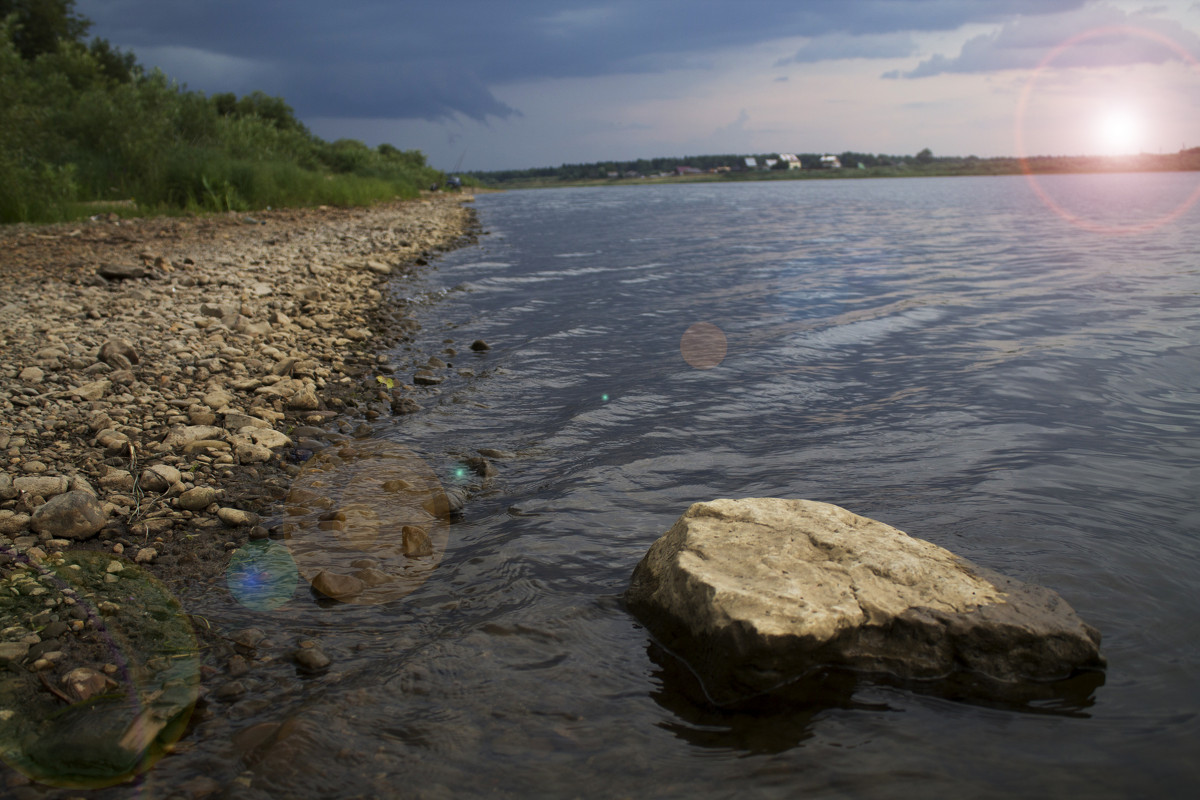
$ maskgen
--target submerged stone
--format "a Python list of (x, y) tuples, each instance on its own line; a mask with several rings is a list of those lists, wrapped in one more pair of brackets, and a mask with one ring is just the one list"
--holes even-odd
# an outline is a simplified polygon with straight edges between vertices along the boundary
[(917, 680), (944, 678), (955, 673), (972, 673), (1001, 683), (1060, 680), (1078, 670), (1103, 667), (1099, 633), (1079, 619), (1069, 605), (1054, 592), (989, 572), (935, 545), (831, 504), (769, 498), (695, 503), (652, 547), (636, 568), (626, 598), (630, 608), (665, 646), (685, 660), (701, 679), (709, 696), (721, 702), (770, 691), (821, 668), (831, 667)]

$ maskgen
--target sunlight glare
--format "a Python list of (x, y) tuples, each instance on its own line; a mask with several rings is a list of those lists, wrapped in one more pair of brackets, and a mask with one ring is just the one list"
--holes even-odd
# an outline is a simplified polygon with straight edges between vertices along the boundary
[(1130, 108), (1120, 107), (1107, 109), (1101, 116), (1098, 123), (1098, 130), (1101, 152), (1106, 155), (1124, 155), (1138, 153), (1142, 129), (1141, 120)]

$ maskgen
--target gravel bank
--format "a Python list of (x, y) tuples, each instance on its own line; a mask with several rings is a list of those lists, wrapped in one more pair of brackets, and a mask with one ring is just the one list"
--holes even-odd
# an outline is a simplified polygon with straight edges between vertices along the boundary
[[(169, 641), (187, 636), (177, 626), (187, 608), (162, 611), (163, 597), (185, 596), (188, 583), (220, 580), (234, 549), (272, 534), (258, 522), (277, 512), (292, 480), (311, 453), (369, 419), (417, 410), (420, 393), (439, 382), (437, 358), (415, 376), (399, 375), (380, 352), (393, 347), (417, 326), (388, 295), (389, 280), (425, 266), (435, 253), (467, 243), (477, 234), (473, 215), (460, 196), (436, 196), (369, 209), (284, 210), (197, 219), (97, 220), (73, 225), (0, 229), (0, 741), (6, 761), (41, 780), (71, 771), (54, 760), (88, 745), (59, 739), (32, 757), (15, 743), (40, 733), (41, 720), (75, 704), (125, 691), (145, 727), (156, 733), (172, 725), (172, 708), (157, 709), (159, 723), (145, 725), (148, 711), (179, 672), (153, 662), (138, 675), (111, 660), (113, 634)], [(137, 749), (124, 739), (110, 772)], [(195, 684), (213, 672), (194, 665)]]

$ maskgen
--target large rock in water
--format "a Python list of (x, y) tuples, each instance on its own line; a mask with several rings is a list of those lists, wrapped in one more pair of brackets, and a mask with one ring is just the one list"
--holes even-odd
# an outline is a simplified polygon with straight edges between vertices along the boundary
[(1060, 680), (1080, 669), (1103, 667), (1099, 632), (1085, 624), (1055, 592), (1004, 577), (974, 565), (933, 544), (834, 505), (811, 501), (767, 498), (695, 503), (651, 548), (635, 570), (625, 600), (663, 645), (685, 660), (698, 675), (710, 697), (723, 703), (772, 690), (826, 666), (920, 681), (965, 672), (1004, 682)]

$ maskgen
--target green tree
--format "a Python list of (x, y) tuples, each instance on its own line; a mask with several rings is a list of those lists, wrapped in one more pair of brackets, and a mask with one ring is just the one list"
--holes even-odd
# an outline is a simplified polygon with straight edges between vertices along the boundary
[(934, 158), (932, 151), (928, 148), (925, 148), (916, 154), (915, 159), (918, 164), (929, 164), (933, 162)]
[(44, 54), (56, 52), (60, 42), (78, 42), (85, 36), (91, 25), (90, 21), (74, 12), (75, 0), (0, 0), (0, 20), (14, 14), (16, 26), (12, 34), (12, 39), (17, 51), (24, 60), (31, 61)]

